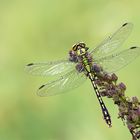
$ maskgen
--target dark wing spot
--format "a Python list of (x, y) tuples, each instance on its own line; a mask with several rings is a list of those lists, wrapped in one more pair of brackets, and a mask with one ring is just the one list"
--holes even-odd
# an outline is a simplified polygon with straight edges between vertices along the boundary
[(31, 66), (35, 64), (31, 63), (29, 64), (27, 64), (27, 66)]
[(43, 86), (39, 87), (39, 89), (41, 89), (46, 85), (41, 85)]
[(126, 23), (122, 25), (123, 27), (127, 25), (129, 23)]
[(138, 47), (136, 47), (132, 47), (129, 49), (134, 49)]

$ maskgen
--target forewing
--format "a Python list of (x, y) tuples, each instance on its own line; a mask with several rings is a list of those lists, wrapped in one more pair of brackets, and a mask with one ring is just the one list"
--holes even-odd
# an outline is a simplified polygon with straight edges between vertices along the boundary
[(96, 60), (95, 58), (94, 62), (101, 65), (105, 71), (110, 72), (111, 72), (111, 73), (116, 71), (120, 69), (128, 64), (138, 56), (140, 55), (140, 47), (132, 47), (130, 48), (119, 53), (118, 53), (104, 57), (101, 58)]
[(25, 70), (29, 73), (33, 75), (49, 76), (50, 74), (50, 76), (57, 75), (61, 75), (61, 74), (63, 75), (69, 72), (73, 69), (74, 69), (75, 65), (75, 64), (67, 60), (63, 60), (59, 61), (50, 62), (42, 63), (31, 63), (27, 65), (26, 64)]
[(112, 36), (110, 36), (107, 38), (100, 44), (94, 49), (90, 52), (93, 53), (93, 57), (96, 58), (97, 58), (108, 55), (108, 53), (110, 53), (122, 45), (127, 38), (131, 32), (133, 27), (133, 24), (131, 23), (127, 23), (123, 24)]
[(56, 95), (62, 93), (63, 93), (70, 90), (75, 88), (81, 85), (86, 79), (86, 77), (84, 73), (79, 73), (78, 71), (74, 70), (70, 72), (63, 76), (57, 80), (46, 84), (41, 86), (38, 90), (37, 93), (37, 95), (42, 96), (49, 96)]

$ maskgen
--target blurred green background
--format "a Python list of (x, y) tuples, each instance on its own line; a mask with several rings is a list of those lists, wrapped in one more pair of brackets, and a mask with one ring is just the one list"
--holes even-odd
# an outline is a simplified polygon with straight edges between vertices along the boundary
[[(129, 132), (122, 122), (123, 121), (117, 119), (118, 110), (117, 108), (110, 99), (104, 99), (112, 117), (113, 127), (109, 129), (102, 118), (102, 114), (90, 82), (88, 81), (80, 87), (66, 94), (47, 98), (41, 98), (36, 95), (36, 91), (39, 86), (49, 81), (48, 78), (31, 76), (24, 72), (24, 66), (31, 62), (42, 62), (56, 60), (67, 57), (68, 52), (73, 44), (83, 40), (89, 47), (95, 47), (106, 37), (112, 33), (121, 26), (124, 22), (132, 22), (134, 25), (134, 29), (131, 35), (122, 48), (123, 49), (136, 45), (140, 46), (140, 15), (139, 10), (140, 0), (135, 0), (131, 1), (125, 0), (72, 0), (67, 1), (63, 0), (26, 0), (22, 1), (18, 0), (1, 0), (0, 3), (0, 65), (1, 63), (0, 72), (0, 140), (113, 140), (131, 139)], [(120, 82), (123, 81), (127, 86), (126, 94), (131, 97), (136, 95), (140, 98), (140, 75), (140, 57), (132, 63), (117, 73)]]

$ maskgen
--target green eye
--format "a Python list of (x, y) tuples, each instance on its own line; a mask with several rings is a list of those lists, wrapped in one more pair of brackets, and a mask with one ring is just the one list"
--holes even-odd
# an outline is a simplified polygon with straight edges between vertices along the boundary
[(77, 46), (74, 46), (73, 49), (75, 52), (77, 50)]

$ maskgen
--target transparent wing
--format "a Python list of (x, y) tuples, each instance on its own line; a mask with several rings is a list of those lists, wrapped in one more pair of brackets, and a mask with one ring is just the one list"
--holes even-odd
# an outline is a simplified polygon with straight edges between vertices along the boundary
[(109, 53), (110, 53), (122, 45), (123, 43), (127, 38), (131, 32), (133, 27), (133, 24), (131, 23), (127, 23), (123, 24), (112, 36), (110, 36), (107, 38), (100, 44), (94, 49), (90, 52), (93, 53), (93, 57), (95, 58), (103, 56), (105, 56)]
[(27, 65), (26, 64), (25, 71), (26, 71), (31, 74), (34, 75), (49, 76), (50, 74), (50, 76), (54, 75), (63, 74), (63, 75), (69, 72), (73, 69), (74, 69), (75, 65), (75, 64), (67, 60), (63, 60), (59, 61), (50, 62), (42, 63), (31, 63)]
[(63, 76), (62, 76), (57, 80), (46, 84), (41, 86), (38, 90), (37, 93), (37, 95), (42, 96), (50, 96), (55, 95), (66, 92), (67, 91), (75, 88), (81, 85), (86, 79), (86, 77), (84, 73), (79, 73), (75, 70), (74, 70), (70, 72)]
[(101, 65), (105, 71), (110, 72), (111, 72), (111, 73), (116, 71), (120, 69), (125, 66), (138, 56), (140, 55), (140, 47), (132, 47), (130, 48), (119, 53), (118, 53), (104, 57), (100, 58), (101, 59), (94, 60), (94, 62)]

